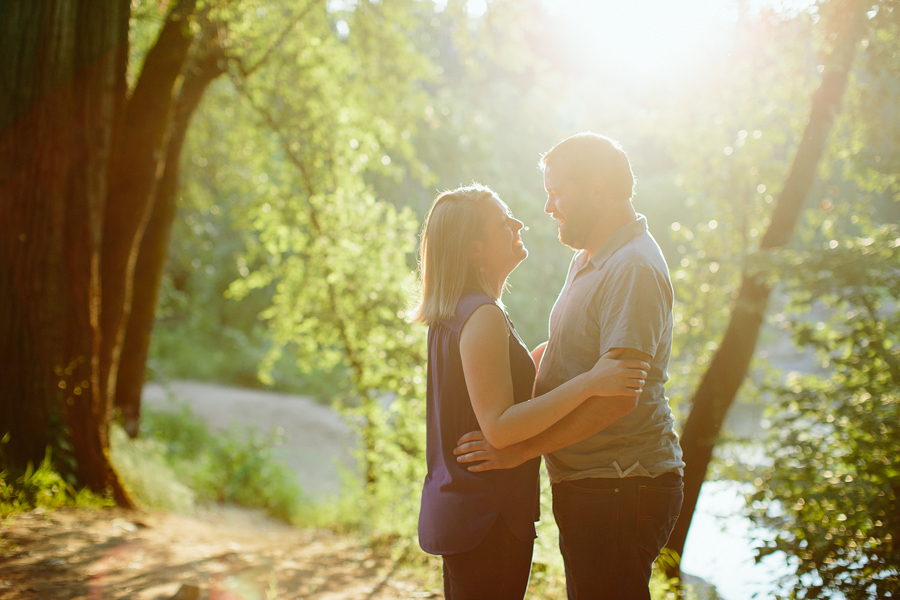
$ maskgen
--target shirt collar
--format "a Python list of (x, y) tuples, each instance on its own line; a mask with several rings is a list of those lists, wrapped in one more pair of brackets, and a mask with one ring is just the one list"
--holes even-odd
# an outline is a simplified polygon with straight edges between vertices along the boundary
[[(599, 270), (603, 265), (614, 253), (628, 242), (648, 231), (647, 221), (645, 216), (641, 214), (637, 214), (637, 218), (633, 221), (623, 226), (619, 229), (597, 250), (589, 261), (595, 269)], [(583, 258), (579, 256), (579, 263)], [(585, 250), (579, 251), (583, 254)], [(588, 267), (585, 264), (583, 268)]]

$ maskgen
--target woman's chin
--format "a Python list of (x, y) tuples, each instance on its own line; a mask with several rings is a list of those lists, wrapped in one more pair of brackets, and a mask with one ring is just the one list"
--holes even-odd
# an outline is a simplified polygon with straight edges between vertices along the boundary
[(517, 249), (516, 255), (517, 261), (516, 266), (522, 262), (528, 257), (529, 253), (527, 249), (523, 247)]

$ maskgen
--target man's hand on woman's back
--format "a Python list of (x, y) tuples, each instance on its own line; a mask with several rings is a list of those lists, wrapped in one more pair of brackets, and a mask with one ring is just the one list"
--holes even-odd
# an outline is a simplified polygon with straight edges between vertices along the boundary
[(517, 445), (509, 446), (501, 450), (496, 449), (487, 442), (482, 432), (476, 430), (463, 435), (458, 441), (454, 453), (457, 457), (457, 461), (461, 463), (478, 463), (468, 467), (469, 472), (479, 472), (491, 470), (515, 468), (525, 462), (529, 458), (517, 450)]

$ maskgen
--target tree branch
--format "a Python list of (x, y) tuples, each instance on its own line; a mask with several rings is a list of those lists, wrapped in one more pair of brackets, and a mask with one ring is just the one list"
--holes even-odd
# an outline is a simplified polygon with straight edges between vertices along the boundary
[(246, 79), (267, 63), (276, 50), (281, 46), (289, 34), (308, 14), (313, 7), (313, 3), (308, 3), (306, 6), (285, 28), (274, 43), (269, 47), (261, 58), (253, 65), (248, 67), (244, 67), (243, 62), (236, 59), (242, 77)]

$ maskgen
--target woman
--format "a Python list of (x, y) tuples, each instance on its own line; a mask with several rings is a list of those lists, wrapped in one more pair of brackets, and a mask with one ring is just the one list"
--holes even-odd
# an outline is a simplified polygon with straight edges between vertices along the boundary
[(600, 395), (639, 395), (649, 366), (644, 362), (601, 359), (592, 370), (531, 401), (536, 368), (533, 360), (505, 313), (500, 297), (508, 276), (528, 254), (519, 235), (523, 223), (514, 218), (507, 207), (488, 187), (476, 185), (442, 193), (434, 201), (424, 227), (421, 254), (421, 297), (412, 319), (429, 325), (427, 404), (427, 474), (424, 485), (419, 523), (419, 540), (424, 551), (443, 556), (445, 597), (449, 600), (523, 598), (527, 587), (539, 508), (538, 458), (513, 469), (471, 473), (456, 461), (452, 451), (461, 435), (480, 428), (490, 443), (498, 449), (536, 435), (562, 418), (588, 397)]

